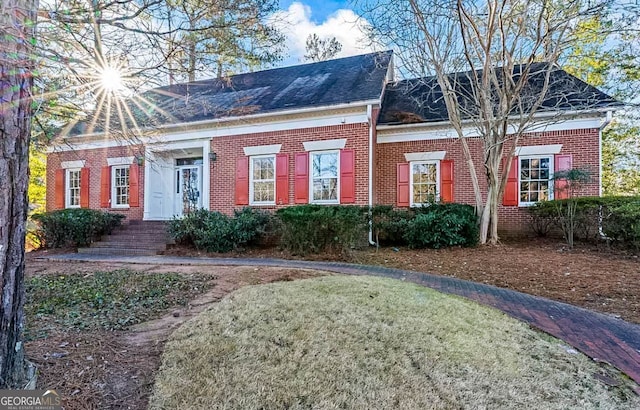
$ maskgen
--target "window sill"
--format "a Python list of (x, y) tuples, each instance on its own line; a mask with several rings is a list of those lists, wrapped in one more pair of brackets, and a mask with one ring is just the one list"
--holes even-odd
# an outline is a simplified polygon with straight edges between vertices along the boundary
[(308, 203), (312, 204), (321, 205), (340, 205), (340, 202), (338, 201), (311, 201)]
[(271, 207), (276, 206), (276, 203), (274, 202), (251, 202), (250, 201), (249, 206), (262, 207)]
[(130, 209), (130, 206), (128, 205), (120, 205), (116, 206), (111, 206), (110, 209), (121, 210), (126, 209)]

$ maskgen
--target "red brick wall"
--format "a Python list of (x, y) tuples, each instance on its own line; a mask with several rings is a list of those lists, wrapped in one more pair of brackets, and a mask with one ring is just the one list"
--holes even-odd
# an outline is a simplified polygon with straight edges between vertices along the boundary
[[(437, 140), (376, 144), (375, 151), (374, 203), (391, 205), (396, 203), (396, 163), (405, 162), (404, 153), (438, 151), (447, 151), (446, 158), (454, 161), (454, 197), (456, 202), (474, 204), (474, 194), (471, 182), (470, 173), (464, 160), (461, 143), (457, 138)], [(573, 154), (573, 168), (587, 168), (592, 171), (593, 177), (590, 183), (584, 187), (584, 194), (597, 196), (599, 192), (599, 129), (586, 129), (528, 134), (519, 140), (518, 146), (563, 144), (561, 153)], [(499, 207), (499, 224), (503, 232), (527, 231), (528, 215), (524, 207)], [(479, 138), (467, 138), (474, 159), (474, 163), (482, 191), (486, 195), (486, 178), (482, 162), (482, 148)]]
[[(235, 205), (234, 193), (235, 185), (235, 171), (237, 158), (244, 155), (243, 147), (263, 145), (282, 144), (280, 154), (289, 154), (289, 204), (292, 205), (294, 200), (294, 154), (305, 152), (303, 142), (347, 138), (345, 149), (354, 149), (356, 166), (355, 172), (356, 198), (356, 204), (363, 205), (368, 205), (368, 147), (369, 129), (367, 123), (352, 124), (260, 133), (214, 138), (211, 144), (211, 151), (217, 153), (217, 160), (211, 167), (211, 188), (210, 209), (230, 214), (235, 209), (243, 207)], [(261, 206), (262, 209), (274, 209), (283, 205), (267, 207)]]
[(55, 171), (60, 168), (61, 162), (65, 161), (86, 160), (85, 167), (90, 168), (89, 201), (90, 208), (97, 209), (123, 214), (129, 219), (143, 219), (143, 213), (144, 166), (140, 167), (139, 193), (140, 207), (126, 209), (118, 208), (100, 208), (101, 171), (102, 167), (107, 166), (107, 158), (134, 156), (140, 156), (144, 154), (143, 146), (138, 146), (103, 148), (104, 149), (76, 150), (52, 153), (47, 156), (47, 173), (46, 177), (47, 181), (47, 211), (55, 210)]

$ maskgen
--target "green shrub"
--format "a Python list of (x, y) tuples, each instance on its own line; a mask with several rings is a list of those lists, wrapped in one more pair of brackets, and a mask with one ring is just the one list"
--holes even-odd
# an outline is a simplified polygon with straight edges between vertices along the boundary
[(32, 215), (33, 220), (37, 225), (35, 231), (35, 235), (42, 246), (49, 248), (72, 246), (80, 247), (87, 246), (102, 235), (110, 234), (113, 229), (121, 225), (124, 215), (89, 209), (66, 209)]
[(377, 206), (372, 209), (372, 224), (377, 243), (389, 245), (407, 245), (412, 248), (440, 248), (450, 246), (472, 246), (477, 243), (478, 235), (478, 225), (474, 207), (463, 204), (436, 203), (432, 205), (407, 209), (395, 209), (390, 206)]
[(603, 230), (606, 235), (612, 239), (626, 244), (631, 246), (638, 250), (640, 249), (640, 197), (636, 197), (626, 203), (610, 207), (603, 221)]
[[(640, 237), (636, 236), (637, 222), (640, 218), (640, 197), (614, 196), (610, 197), (584, 197), (574, 198), (576, 205), (576, 238), (581, 240), (592, 241), (600, 239), (600, 231), (613, 240), (633, 246), (637, 248), (640, 243)], [(546, 234), (554, 227), (559, 229), (558, 212), (568, 205), (568, 200), (541, 201), (528, 208), (532, 218), (532, 229), (539, 234)], [(538, 226), (548, 226), (543, 230), (538, 228)]]
[(200, 209), (190, 213), (181, 218), (174, 218), (169, 224), (169, 232), (176, 242), (194, 246), (198, 249), (213, 252), (223, 253), (246, 246), (255, 244), (267, 231), (271, 223), (272, 216), (268, 212), (247, 207), (239, 211), (234, 212), (233, 218), (219, 212)]
[(282, 225), (281, 246), (286, 249), (296, 254), (304, 255), (308, 253), (317, 253), (330, 250), (337, 250), (343, 252), (365, 244), (366, 237), (368, 230), (368, 207), (346, 206), (300, 205), (279, 209), (276, 213)]
[(405, 209), (396, 209), (391, 206), (383, 205), (379, 205), (372, 208), (372, 226), (376, 243), (387, 245), (407, 245), (403, 236), (407, 229), (409, 223), (415, 216), (413, 211)]
[(471, 205), (457, 204), (434, 204), (414, 209), (415, 217), (409, 221), (403, 237), (410, 248), (438, 248), (454, 246), (474, 246), (478, 239), (478, 224), (474, 209)]

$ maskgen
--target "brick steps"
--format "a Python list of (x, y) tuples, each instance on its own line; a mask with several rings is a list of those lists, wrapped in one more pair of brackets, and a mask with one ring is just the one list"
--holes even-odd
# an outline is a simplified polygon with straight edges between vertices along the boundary
[(145, 256), (161, 254), (166, 250), (168, 244), (173, 242), (167, 232), (165, 223), (161, 221), (131, 221), (117, 229), (110, 235), (103, 236), (100, 241), (92, 243), (89, 248), (79, 248), (77, 253), (86, 254), (109, 255), (136, 256)]

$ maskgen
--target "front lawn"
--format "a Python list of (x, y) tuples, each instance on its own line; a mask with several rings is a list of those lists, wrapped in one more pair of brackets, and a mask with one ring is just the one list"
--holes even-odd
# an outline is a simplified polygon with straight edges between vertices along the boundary
[[(166, 346), (150, 405), (152, 409), (186, 408), (195, 409), (230, 408), (294, 409), (313, 408), (386, 409), (535, 408), (540, 409), (590, 408), (640, 409), (640, 398), (630, 391), (632, 383), (618, 372), (595, 363), (556, 340), (537, 332), (499, 312), (456, 297), (447, 296), (429, 289), (395, 280), (366, 277), (326, 277), (294, 282), (250, 287), (239, 290), (184, 325), (174, 333)], [(608, 387), (593, 376), (603, 373), (619, 381), (619, 387)]]

